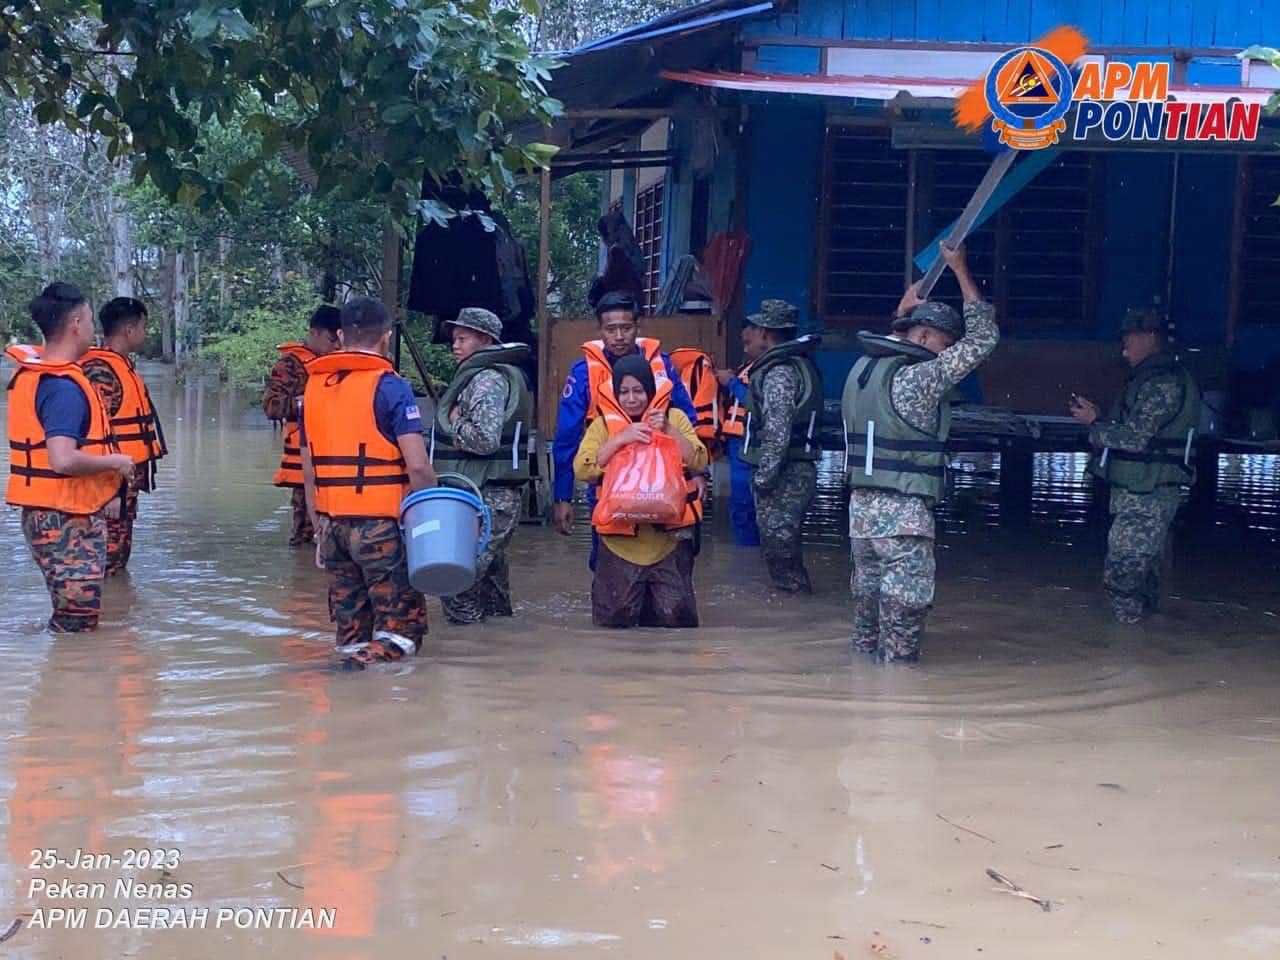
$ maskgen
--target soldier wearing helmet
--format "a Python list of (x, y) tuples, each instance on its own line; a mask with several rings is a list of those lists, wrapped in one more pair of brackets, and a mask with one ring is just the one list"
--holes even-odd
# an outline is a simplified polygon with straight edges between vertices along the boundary
[(917, 661), (924, 623), (933, 601), (935, 573), (933, 509), (945, 490), (945, 446), (950, 430), (950, 393), (995, 350), (999, 337), (992, 306), (985, 301), (967, 269), (963, 247), (951, 248), (943, 244), (942, 255), (958, 281), (964, 300), (963, 315), (944, 303), (921, 300), (915, 283), (906, 291), (894, 316), (891, 335), (859, 334), (864, 355), (854, 365), (843, 389), (842, 410), (846, 430), (847, 476), (852, 488), (849, 511), (853, 570), (851, 585), (854, 602), (853, 648), (889, 661)]
[(1195, 479), (1194, 438), (1200, 415), (1200, 390), (1194, 378), (1177, 360), (1169, 346), (1169, 328), (1166, 316), (1154, 308), (1129, 309), (1121, 324), (1122, 353), (1131, 370), (1123, 395), (1109, 420), (1102, 419), (1096, 403), (1079, 396), (1072, 396), (1069, 410), (1076, 419), (1090, 428), (1089, 437), (1093, 452), (1088, 471), (1108, 483), (1112, 516), (1103, 579), (1117, 621), (1136, 624), (1159, 607), (1159, 577), (1173, 519)]

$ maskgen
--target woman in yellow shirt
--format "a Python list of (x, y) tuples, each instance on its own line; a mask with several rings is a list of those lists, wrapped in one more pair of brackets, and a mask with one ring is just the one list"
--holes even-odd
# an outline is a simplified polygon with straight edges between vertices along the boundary
[[(592, 616), (594, 625), (606, 627), (655, 626), (664, 627), (693, 627), (699, 625), (693, 585), (693, 531), (698, 519), (694, 504), (689, 503), (680, 524), (672, 528), (643, 523), (596, 525), (603, 546), (592, 583)], [(597, 415), (586, 432), (574, 460), (575, 475), (581, 482), (600, 483), (609, 460), (630, 443), (649, 443), (655, 431), (665, 432), (679, 444), (686, 476), (705, 470), (709, 455), (684, 412), (669, 407), (670, 383), (657, 388), (651, 368), (645, 358), (637, 355), (622, 358), (613, 365), (612, 383), (604, 385), (604, 405), (617, 407), (630, 420)]]

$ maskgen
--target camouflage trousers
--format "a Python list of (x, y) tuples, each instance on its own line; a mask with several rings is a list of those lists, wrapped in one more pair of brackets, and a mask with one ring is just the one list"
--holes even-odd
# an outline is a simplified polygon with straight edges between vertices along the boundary
[(851, 541), (853, 565), (851, 585), (854, 607), (853, 647), (859, 651), (878, 654), (888, 661), (917, 659), (923, 627), (934, 598), (935, 580), (934, 540), (913, 535), (869, 539), (856, 538)]
[(783, 465), (776, 485), (769, 491), (754, 490), (756, 516), (763, 556), (774, 586), (786, 592), (810, 592), (810, 580), (803, 561), (802, 544), (802, 523), (816, 491), (816, 464), (805, 461), (793, 461)]
[(130, 485), (122, 500), (120, 515), (117, 519), (106, 519), (107, 537), (106, 575), (111, 576), (124, 572), (130, 559), (133, 542), (133, 531), (138, 511), (139, 491)]
[(1158, 608), (1160, 590), (1160, 575), (1171, 526), (1181, 503), (1181, 492), (1175, 489), (1139, 494), (1113, 489), (1111, 493), (1112, 524), (1109, 533), (1103, 580), (1116, 619), (1123, 623), (1136, 623)]
[(332, 520), (320, 545), (320, 556), (328, 575), (330, 614), (336, 625), (336, 643), (338, 647), (368, 642), (381, 630), (407, 638), (418, 648), (428, 627), (425, 597), (409, 584), (406, 554), (398, 520), (390, 518), (337, 518)]
[(291, 502), (291, 529), (289, 541), (289, 546), (297, 546), (312, 543), (314, 539), (314, 531), (306, 503), (305, 490), (300, 487), (292, 489)]
[(506, 551), (518, 525), (522, 510), (522, 487), (487, 484), (482, 489), (482, 498), (492, 513), (490, 541), (477, 559), (477, 578), (472, 587), (454, 597), (441, 597), (441, 603), (448, 622), (456, 624), (469, 624), (481, 622), (488, 616), (512, 616), (508, 565)]
[(23, 508), (21, 525), (32, 555), (43, 575), (52, 601), (52, 614), (47, 627), (56, 634), (96, 630), (99, 619), (107, 553), (107, 529), (104, 514), (70, 515), (55, 510)]

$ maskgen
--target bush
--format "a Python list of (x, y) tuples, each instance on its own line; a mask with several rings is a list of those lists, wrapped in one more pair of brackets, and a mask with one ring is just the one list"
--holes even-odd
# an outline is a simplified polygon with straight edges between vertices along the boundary
[(206, 356), (214, 358), (221, 366), (227, 378), (238, 385), (262, 384), (279, 355), (275, 347), (283, 342), (304, 340), (308, 329), (308, 321), (315, 304), (313, 295), (307, 303), (290, 306), (262, 306), (236, 312), (235, 324), (240, 330), (220, 335), (217, 340), (206, 344), (203, 351)]
[[(276, 348), (281, 342), (305, 340), (310, 315), (318, 301), (308, 284), (286, 284), (275, 303), (231, 310), (226, 322), (228, 331), (207, 337), (202, 355), (217, 361), (228, 380), (240, 385), (262, 384), (278, 356)], [(452, 378), (456, 366), (448, 345), (430, 343), (430, 324), (424, 321), (411, 319), (407, 329), (425, 360), (428, 374), (435, 383), (437, 391)], [(401, 372), (420, 393), (424, 387), (407, 345), (401, 351)]]

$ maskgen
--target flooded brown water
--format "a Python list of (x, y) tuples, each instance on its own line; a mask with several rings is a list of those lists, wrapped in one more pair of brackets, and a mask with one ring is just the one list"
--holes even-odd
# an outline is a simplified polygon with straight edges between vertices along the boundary
[[(1089, 499), (1062, 458), (1038, 462), (1031, 525), (1002, 527), (992, 494), (996, 463), (975, 459), (943, 521), (938, 602), (920, 669), (886, 669), (849, 654), (841, 503), (829, 484), (810, 524), (825, 544), (810, 554), (818, 595), (797, 601), (769, 595), (758, 555), (708, 536), (697, 574), (703, 629), (684, 633), (594, 631), (589, 624), (584, 543), (522, 526), (512, 560), (518, 618), (478, 630), (447, 627), (436, 606), (424, 655), (397, 672), (330, 673), (323, 580), (306, 553), (286, 550), (287, 499), (268, 485), (278, 441), (256, 411), (211, 383), (174, 388), (153, 376), (173, 447), (158, 494), (144, 500), (130, 579), (108, 584), (104, 628), (95, 636), (50, 638), (41, 628), (48, 602), (12, 512), (3, 511), (0, 557), (6, 565), (0, 749), (0, 929), (27, 920), (0, 952), (22, 958), (170, 957), (359, 960), (514, 957), (989, 958), (993, 960), (1273, 957), (1280, 955), (1280, 651), (1277, 647), (1275, 464), (1254, 459), (1225, 471), (1213, 513), (1180, 529), (1172, 599), (1155, 622), (1139, 630), (1110, 625), (1098, 585), (1104, 527), (1088, 523)], [(130, 907), (132, 926), (153, 924), (160, 908), (210, 911), (202, 930), (92, 929)], [(267, 929), (236, 910), (279, 909), (287, 926), (294, 909), (335, 910), (333, 929)], [(132, 858), (103, 870), (32, 867), (33, 850)], [(1051, 911), (993, 888), (990, 867), (1051, 902)], [(40, 929), (51, 908), (86, 909), (85, 930)], [(107, 883), (55, 900), (31, 887), (65, 878)], [(120, 899), (118, 878), (192, 886)], [(129, 851), (158, 849), (171, 867), (165, 874)]]

